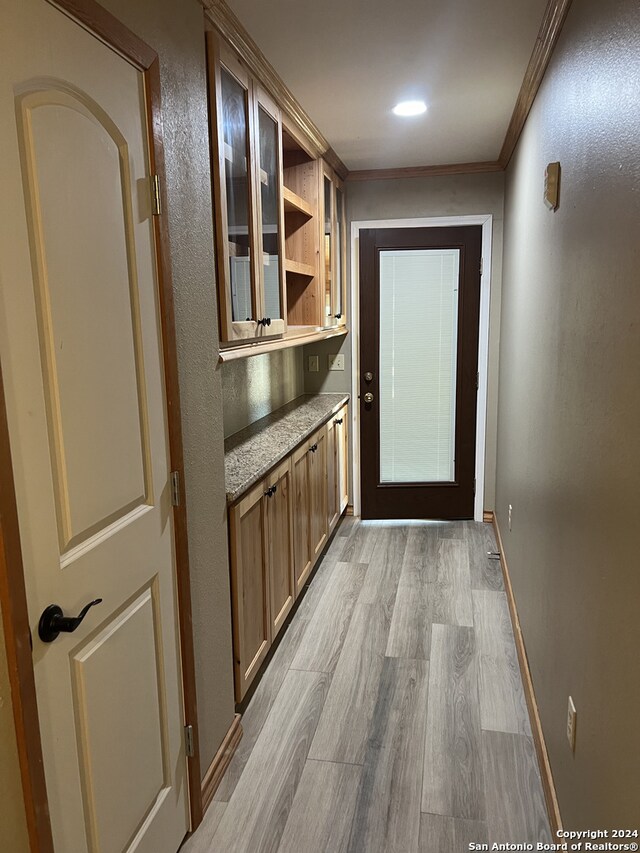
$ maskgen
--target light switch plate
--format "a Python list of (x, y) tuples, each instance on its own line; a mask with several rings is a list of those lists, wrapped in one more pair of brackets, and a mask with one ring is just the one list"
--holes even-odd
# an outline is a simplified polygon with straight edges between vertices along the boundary
[(308, 357), (308, 372), (319, 372), (319, 356), (313, 355)]
[(329, 354), (327, 358), (328, 360), (328, 369), (336, 371), (344, 371), (345, 367), (345, 359), (344, 354)]

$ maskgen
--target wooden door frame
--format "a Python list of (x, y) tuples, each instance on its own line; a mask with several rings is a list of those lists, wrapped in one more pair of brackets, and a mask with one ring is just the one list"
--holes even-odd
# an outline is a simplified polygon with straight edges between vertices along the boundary
[(484, 504), (486, 438), (486, 425), (488, 397), (489, 323), (492, 258), (492, 236), (493, 214), (453, 216), (378, 220), (360, 220), (351, 222), (350, 310), (352, 370), (351, 406), (352, 448), (352, 486), (354, 515), (359, 516), (361, 511), (360, 462), (360, 411), (359, 400), (360, 378), (360, 317), (359, 294), (359, 233), (361, 229), (447, 227), (474, 225), (482, 225), (482, 254), (483, 262), (481, 280), (478, 362), (479, 383), (477, 401), (476, 430), (476, 458), (475, 465), (476, 491), (474, 505), (474, 521), (483, 521)]
[[(195, 829), (202, 820), (202, 805), (194, 651), (193, 644), (182, 433), (173, 292), (168, 229), (164, 150), (162, 132), (160, 64), (158, 54), (95, 0), (46, 0), (119, 54), (142, 73), (145, 81), (150, 175), (158, 174), (160, 183), (161, 215), (153, 215), (158, 292), (159, 296), (171, 471), (179, 472), (180, 488), (179, 506), (174, 507), (174, 533), (181, 649), (182, 681), (185, 722), (193, 726), (195, 756), (187, 758), (191, 829)], [(38, 853), (54, 853), (44, 772), (24, 575), (5, 401), (0, 370), (0, 496), (0, 595), (23, 792), (31, 850)]]

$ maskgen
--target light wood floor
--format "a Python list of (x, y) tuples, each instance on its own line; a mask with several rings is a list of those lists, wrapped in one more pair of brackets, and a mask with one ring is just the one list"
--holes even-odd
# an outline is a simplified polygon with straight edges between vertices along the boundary
[(183, 853), (444, 853), (466, 851), (470, 842), (534, 842), (551, 840), (499, 563), (486, 559), (495, 544), (491, 526), (469, 522), (437, 523), (360, 522), (348, 517), (342, 523), (243, 716), (244, 737), (200, 829), (183, 846)]

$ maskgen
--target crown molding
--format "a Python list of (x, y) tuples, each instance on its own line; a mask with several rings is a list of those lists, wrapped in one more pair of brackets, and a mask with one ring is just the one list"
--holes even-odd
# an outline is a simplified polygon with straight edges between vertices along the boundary
[(302, 131), (314, 150), (313, 154), (319, 157), (323, 157), (343, 180), (347, 177), (348, 169), (330, 145), (328, 141), (300, 104), (230, 8), (224, 0), (200, 0), (205, 10), (205, 16), (211, 24), (226, 40), (241, 58), (252, 74), (256, 76), (262, 84), (276, 100), (287, 116)]
[(406, 178), (415, 178), (454, 175), (486, 173), (503, 171), (503, 167), (499, 161), (488, 161), (486, 162), (479, 162), (410, 167), (381, 169), (361, 170), (350, 171), (346, 180), (350, 182), (360, 181), (387, 180)]
[(548, 66), (570, 7), (572, 0), (549, 0), (514, 109), (499, 157), (500, 163), (505, 170), (510, 161)]

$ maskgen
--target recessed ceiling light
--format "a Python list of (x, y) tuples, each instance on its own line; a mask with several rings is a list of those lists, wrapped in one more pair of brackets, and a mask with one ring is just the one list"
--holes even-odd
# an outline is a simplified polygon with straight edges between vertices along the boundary
[(427, 106), (424, 101), (416, 100), (411, 100), (407, 101), (403, 101), (397, 104), (393, 109), (393, 113), (398, 116), (408, 117), (422, 114), (427, 111)]

